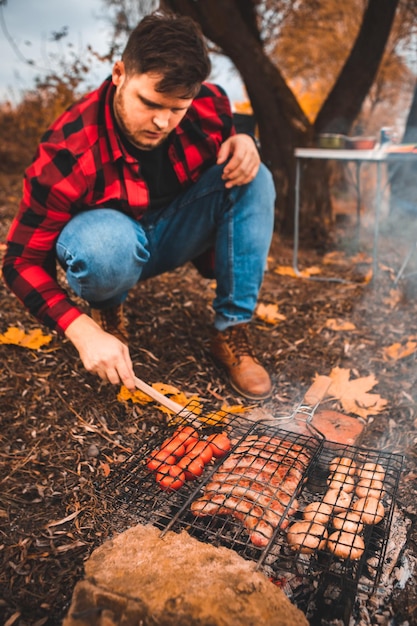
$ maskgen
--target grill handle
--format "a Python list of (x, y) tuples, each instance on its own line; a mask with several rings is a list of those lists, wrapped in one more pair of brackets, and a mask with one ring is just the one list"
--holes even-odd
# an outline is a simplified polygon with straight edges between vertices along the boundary
[(315, 407), (322, 401), (326, 394), (333, 380), (328, 376), (322, 375), (317, 375), (313, 383), (306, 392), (304, 396), (302, 404), (307, 405), (311, 407)]

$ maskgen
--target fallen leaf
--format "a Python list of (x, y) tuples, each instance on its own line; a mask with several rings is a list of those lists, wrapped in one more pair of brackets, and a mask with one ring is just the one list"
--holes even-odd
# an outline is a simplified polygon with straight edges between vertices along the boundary
[(259, 303), (256, 309), (256, 316), (261, 319), (265, 322), (273, 325), (281, 321), (286, 320), (286, 316), (279, 313), (278, 310), (278, 304), (269, 304)]
[(207, 425), (214, 426), (220, 422), (225, 418), (225, 414), (221, 411), (214, 411), (206, 414), (200, 415), (198, 419), (203, 423)]
[(357, 328), (356, 327), (353, 323), (341, 320), (340, 318), (336, 319), (335, 318), (331, 318), (326, 320), (325, 327), (332, 330), (337, 331), (345, 331), (354, 330)]
[[(202, 410), (201, 404), (197, 396), (193, 396), (189, 397), (185, 396), (186, 395), (182, 393), (180, 397), (175, 397), (175, 401), (183, 407), (197, 416), (199, 416)], [(171, 410), (159, 404), (159, 409), (163, 412), (169, 416), (171, 416), (175, 413)], [(180, 421), (183, 419), (183, 415), (179, 414)], [(171, 398), (174, 400), (174, 397)]]
[[(183, 407), (187, 406), (192, 412), (198, 415), (201, 411), (200, 399), (196, 396), (187, 397), (185, 394), (172, 385), (157, 382), (157, 383), (152, 384), (152, 387), (163, 395), (168, 397)], [(123, 385), (122, 385), (117, 396), (118, 401), (123, 402), (129, 401), (142, 405), (147, 405), (155, 400), (140, 390), (136, 390), (132, 393)], [(160, 410), (169, 415), (172, 415), (173, 411), (163, 406), (158, 403)], [(192, 407), (188, 406), (192, 403)]]
[(171, 385), (165, 383), (161, 383), (157, 382), (152, 385), (152, 387), (164, 395), (175, 395), (181, 392), (177, 388)]
[(119, 392), (117, 396), (117, 400), (121, 402), (130, 400), (134, 403), (139, 403), (137, 404), (145, 405), (153, 401), (151, 397), (139, 390), (135, 390), (133, 393), (127, 389), (128, 388), (122, 385)]
[(227, 404), (223, 404), (221, 408), (221, 410), (234, 414), (244, 413), (249, 411), (253, 409), (253, 406), (249, 406), (235, 405), (228, 406)]
[(109, 476), (111, 471), (109, 463), (101, 461), (100, 462), (100, 468), (105, 478)]
[(316, 266), (312, 266), (303, 270), (300, 270), (299, 274), (297, 274), (292, 266), (277, 266), (274, 270), (274, 272), (280, 275), (285, 276), (291, 276), (297, 278), (301, 277), (306, 278), (310, 276), (320, 274), (322, 269)]
[(398, 342), (391, 345), (383, 349), (383, 359), (386, 361), (394, 360), (398, 360), (409, 356), (417, 351), (417, 342), (408, 340), (405, 344)]
[(44, 345), (49, 344), (52, 339), (52, 335), (44, 335), (41, 329), (35, 329), (26, 334), (25, 331), (15, 327), (9, 327), (5, 333), (0, 335), (0, 344), (7, 344), (18, 345), (30, 349), (37, 350)]
[(383, 399), (379, 394), (368, 393), (378, 382), (373, 374), (355, 379), (350, 380), (350, 369), (336, 367), (332, 369), (329, 375), (332, 380), (332, 382), (328, 390), (327, 395), (340, 401), (344, 411), (355, 414), (366, 419), (370, 415), (374, 415), (379, 413), (384, 410), (387, 404), (387, 400)]
[(365, 252), (359, 252), (351, 258), (351, 262), (357, 264), (371, 263), (372, 261), (372, 257), (370, 256)]
[(388, 306), (392, 309), (401, 301), (402, 295), (401, 290), (397, 289), (391, 289), (389, 292), (389, 296), (383, 299), (384, 304)]
[(327, 253), (323, 256), (322, 261), (324, 265), (345, 265), (349, 262), (345, 255), (344, 251), (334, 251)]
[(368, 270), (368, 271), (363, 278), (361, 282), (365, 284), (369, 284), (371, 281), (373, 277), (373, 270), (372, 268)]
[(251, 410), (253, 407), (249, 406), (244, 408), (242, 405), (231, 405), (223, 404), (219, 411), (214, 411), (204, 414), (199, 415), (199, 421), (213, 426), (217, 424), (223, 420), (229, 414), (237, 414), (246, 412)]
[[(199, 400), (196, 396), (187, 397), (184, 392), (173, 386), (163, 383), (155, 383), (151, 386), (164, 395), (167, 396), (174, 401), (184, 407), (193, 401), (193, 406), (191, 410), (196, 414), (199, 409)], [(170, 415), (173, 412), (163, 407)]]

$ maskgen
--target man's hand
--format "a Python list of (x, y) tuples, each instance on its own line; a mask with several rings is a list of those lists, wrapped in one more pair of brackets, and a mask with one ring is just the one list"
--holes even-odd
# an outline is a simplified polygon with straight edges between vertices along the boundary
[(230, 188), (251, 182), (255, 177), (258, 171), (260, 163), (260, 157), (254, 141), (249, 135), (243, 134), (238, 134), (228, 138), (221, 146), (218, 154), (217, 161), (219, 165), (228, 161), (224, 168), (223, 175), (225, 182), (225, 187)]
[(70, 324), (65, 333), (78, 351), (82, 362), (87, 371), (97, 374), (100, 378), (113, 384), (123, 383), (130, 391), (134, 391), (135, 387), (133, 367), (127, 346), (114, 336), (106, 332), (88, 316), (83, 314)]

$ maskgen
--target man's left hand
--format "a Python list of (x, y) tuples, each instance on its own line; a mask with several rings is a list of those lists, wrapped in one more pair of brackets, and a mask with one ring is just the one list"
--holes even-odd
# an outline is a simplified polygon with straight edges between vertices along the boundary
[(222, 176), (225, 181), (225, 187), (230, 188), (251, 182), (255, 177), (258, 171), (260, 163), (260, 157), (254, 141), (249, 135), (243, 134), (237, 134), (230, 137), (221, 145), (217, 159), (217, 164), (221, 164), (227, 161)]

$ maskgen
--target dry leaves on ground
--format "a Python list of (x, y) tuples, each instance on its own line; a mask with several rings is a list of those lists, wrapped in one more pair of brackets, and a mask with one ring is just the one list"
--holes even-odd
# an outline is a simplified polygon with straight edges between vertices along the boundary
[(355, 330), (356, 328), (355, 324), (351, 323), (352, 322), (345, 321), (339, 318), (331, 318), (326, 320), (325, 327), (331, 330), (338, 331), (348, 331)]
[[(158, 382), (151, 385), (151, 387), (161, 394), (170, 398), (171, 400), (184, 407), (192, 402), (193, 404), (193, 412), (197, 414), (202, 410), (199, 407), (199, 398), (196, 396), (187, 397), (186, 394), (174, 386), (159, 382)], [(135, 390), (135, 392), (130, 392), (126, 387), (122, 385), (117, 397), (120, 402), (129, 401), (142, 405), (146, 405), (154, 401), (149, 395), (139, 390)], [(170, 414), (173, 412), (161, 406), (161, 410)]]
[[(199, 421), (206, 423), (208, 425), (215, 425), (224, 418), (226, 413), (243, 413), (254, 408), (250, 406), (234, 405), (228, 405), (224, 404), (219, 411), (214, 411), (203, 414), (202, 403), (200, 398), (194, 395), (189, 397), (183, 392), (174, 386), (158, 382), (151, 385), (153, 389), (159, 392), (183, 407), (187, 407), (193, 413), (199, 416)], [(142, 405), (146, 405), (154, 401), (153, 398), (139, 390), (132, 393), (126, 387), (122, 385), (117, 397), (118, 401), (122, 402), (126, 402), (130, 401)], [(162, 412), (172, 416), (173, 411), (159, 404), (158, 407)]]
[(312, 266), (299, 271), (297, 274), (295, 270), (292, 266), (277, 266), (273, 271), (279, 275), (284, 276), (291, 276), (297, 278), (301, 277), (306, 278), (311, 276), (316, 275), (321, 273), (321, 269), (317, 266)]
[(404, 343), (398, 342), (386, 347), (382, 349), (383, 356), (384, 361), (395, 361), (400, 359), (405, 358), (417, 352), (417, 344), (416, 337), (411, 337)]
[(38, 328), (32, 330), (27, 333), (23, 330), (16, 327), (10, 326), (4, 334), (0, 334), (0, 344), (7, 344), (18, 345), (30, 349), (37, 350), (41, 347), (50, 343), (52, 339), (52, 335), (47, 335), (43, 334), (42, 330)]
[(274, 325), (281, 321), (286, 321), (286, 316), (280, 313), (278, 309), (278, 304), (265, 304), (261, 302), (258, 305), (256, 309), (256, 316), (263, 321), (269, 324)]
[[(373, 373), (367, 376), (354, 379), (350, 379), (351, 370), (337, 367), (332, 369), (329, 375), (332, 380), (332, 382), (328, 390), (327, 395), (340, 401), (344, 411), (348, 413), (352, 413), (366, 419), (371, 415), (375, 415), (381, 412), (386, 408), (387, 400), (383, 399), (379, 394), (368, 393), (378, 382)], [(317, 373), (315, 379), (317, 379)]]

